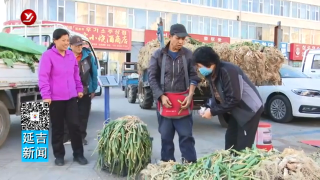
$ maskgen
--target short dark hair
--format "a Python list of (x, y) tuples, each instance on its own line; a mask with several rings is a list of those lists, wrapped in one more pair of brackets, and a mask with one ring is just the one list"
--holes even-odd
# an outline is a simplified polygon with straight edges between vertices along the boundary
[(193, 54), (193, 63), (196, 64), (198, 63), (203, 65), (204, 66), (209, 67), (213, 64), (218, 65), (220, 64), (220, 58), (218, 54), (212, 49), (212, 47), (207, 46), (203, 46), (196, 49)]

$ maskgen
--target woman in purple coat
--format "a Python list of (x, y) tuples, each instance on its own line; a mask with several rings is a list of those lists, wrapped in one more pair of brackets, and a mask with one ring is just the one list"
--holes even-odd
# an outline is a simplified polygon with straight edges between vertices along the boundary
[(42, 98), (44, 102), (48, 102), (50, 105), (50, 120), (52, 124), (52, 142), (53, 153), (55, 157), (55, 164), (59, 166), (65, 165), (64, 164), (65, 149), (63, 144), (64, 130), (64, 121), (66, 119), (71, 138), (71, 143), (73, 151), (74, 160), (83, 165), (88, 163), (87, 159), (84, 156), (83, 144), (82, 141), (78, 116), (77, 98), (82, 98), (83, 94), (83, 87), (80, 78), (78, 64), (76, 59), (72, 51), (68, 50), (69, 44), (69, 33), (63, 29), (56, 29), (53, 33), (53, 42), (43, 54), (40, 61), (39, 74), (39, 87)]

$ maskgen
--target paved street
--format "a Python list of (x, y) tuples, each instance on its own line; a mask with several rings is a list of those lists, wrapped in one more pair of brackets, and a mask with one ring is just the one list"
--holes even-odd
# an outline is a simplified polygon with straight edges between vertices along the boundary
[[(97, 154), (92, 155), (96, 145), (96, 139), (97, 130), (101, 130), (104, 119), (104, 101), (103, 97), (96, 97), (93, 101), (92, 110), (88, 127), (88, 139), (89, 145), (85, 146), (85, 156), (89, 159), (90, 165), (82, 166), (72, 162), (72, 154), (70, 145), (66, 145), (66, 149), (67, 153), (65, 157), (66, 161), (66, 165), (62, 167), (57, 167), (53, 164), (54, 159), (50, 148), (50, 163), (21, 163), (21, 146), (20, 121), (19, 117), (12, 116), (12, 122), (10, 134), (6, 142), (0, 150), (0, 180), (36, 180), (40, 179), (55, 180), (65, 180), (69, 179), (86, 180), (107, 179), (109, 180), (121, 178), (116, 178), (104, 172), (99, 172), (94, 169)], [(273, 145), (278, 149), (282, 149), (286, 147), (302, 148), (309, 153), (318, 149), (299, 143), (298, 140), (304, 140), (319, 139), (320, 135), (320, 120), (298, 119), (289, 124), (279, 124), (271, 122), (272, 126), (273, 140)], [(126, 115), (135, 115), (140, 117), (143, 121), (147, 123), (151, 134), (154, 138), (153, 149), (153, 161), (160, 159), (160, 141), (157, 129), (157, 123), (155, 110), (141, 110), (138, 104), (129, 104), (120, 88), (113, 88), (111, 91), (111, 117), (115, 118)], [(225, 129), (221, 128), (216, 118), (210, 121), (201, 119), (195, 113), (194, 124), (194, 133), (196, 141), (196, 148), (199, 157), (212, 152), (216, 150), (224, 148), (224, 137)], [(180, 154), (176, 136), (176, 158), (179, 159)]]

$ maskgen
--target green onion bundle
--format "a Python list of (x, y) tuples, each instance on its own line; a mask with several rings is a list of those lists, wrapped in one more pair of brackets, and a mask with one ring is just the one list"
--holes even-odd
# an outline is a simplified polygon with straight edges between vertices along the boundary
[(106, 167), (110, 173), (124, 176), (126, 175), (129, 177), (135, 176), (137, 174), (149, 163), (151, 159), (152, 149), (152, 144), (149, 132), (145, 123), (142, 122), (138, 117), (134, 116), (124, 116), (108, 123), (104, 127), (101, 131), (99, 135), (99, 139), (97, 149), (99, 155), (97, 167), (101, 169)]

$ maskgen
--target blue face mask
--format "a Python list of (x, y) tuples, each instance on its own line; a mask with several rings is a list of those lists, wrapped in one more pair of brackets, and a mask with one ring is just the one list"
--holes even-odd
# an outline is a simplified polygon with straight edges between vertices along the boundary
[(200, 69), (199, 67), (199, 71), (203, 76), (207, 76), (211, 74), (213, 70), (210, 68), (205, 67), (201, 67)]

